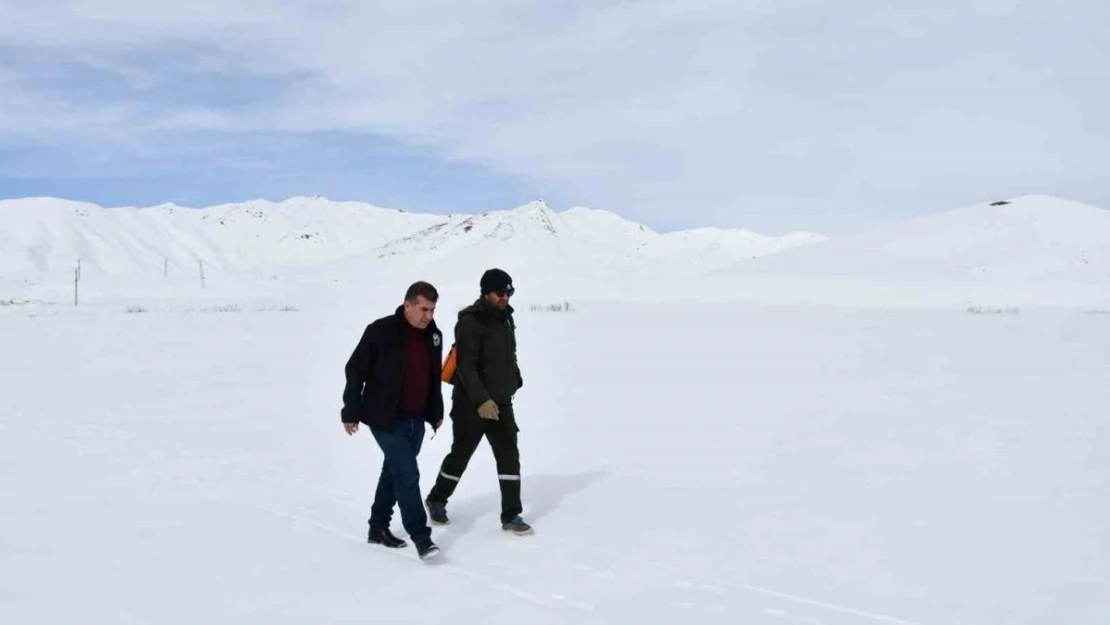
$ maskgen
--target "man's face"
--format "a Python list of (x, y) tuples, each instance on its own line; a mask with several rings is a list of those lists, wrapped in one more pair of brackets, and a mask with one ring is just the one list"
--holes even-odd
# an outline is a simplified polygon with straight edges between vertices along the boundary
[(425, 329), (430, 324), (434, 317), (435, 308), (436, 304), (423, 297), (418, 295), (415, 302), (404, 301), (404, 315), (409, 324), (418, 329)]
[(509, 301), (515, 290), (511, 287), (508, 290), (504, 289), (490, 292), (486, 294), (486, 299), (499, 310), (504, 310), (509, 305)]

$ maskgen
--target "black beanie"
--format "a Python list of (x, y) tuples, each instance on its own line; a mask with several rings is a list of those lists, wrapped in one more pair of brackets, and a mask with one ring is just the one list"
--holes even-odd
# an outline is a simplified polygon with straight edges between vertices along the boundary
[(485, 294), (493, 291), (508, 290), (512, 289), (512, 280), (508, 273), (500, 269), (494, 268), (486, 271), (481, 277), (480, 284), (481, 294)]

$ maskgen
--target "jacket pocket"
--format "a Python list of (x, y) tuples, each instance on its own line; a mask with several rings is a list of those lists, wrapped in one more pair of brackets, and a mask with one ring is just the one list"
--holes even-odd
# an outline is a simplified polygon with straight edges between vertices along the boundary
[(373, 403), (374, 399), (367, 389), (365, 390), (360, 399), (359, 414), (365, 422), (369, 422), (372, 420), (373, 412)]

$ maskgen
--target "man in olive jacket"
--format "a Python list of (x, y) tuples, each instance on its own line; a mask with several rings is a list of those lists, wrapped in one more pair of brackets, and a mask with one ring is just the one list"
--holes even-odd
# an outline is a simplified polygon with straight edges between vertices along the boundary
[(490, 269), (484, 273), (480, 281), (481, 296), (470, 306), (459, 312), (455, 328), (456, 370), (453, 378), (452, 407), (450, 414), (452, 419), (453, 443), (450, 451), (443, 461), (435, 484), (426, 500), (432, 523), (447, 524), (446, 504), (459, 482), (472, 456), (484, 436), (488, 439), (495, 458), (501, 495), (501, 520), (503, 529), (518, 535), (529, 535), (533, 530), (521, 517), (521, 482), (517, 427), (512, 401), (523, 382), (517, 359), (513, 308), (508, 302), (514, 291), (510, 275), (499, 269)]

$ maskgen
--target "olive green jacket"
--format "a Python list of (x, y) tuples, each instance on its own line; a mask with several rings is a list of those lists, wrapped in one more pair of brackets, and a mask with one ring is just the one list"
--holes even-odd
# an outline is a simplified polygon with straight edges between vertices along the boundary
[(517, 358), (515, 327), (511, 305), (502, 312), (480, 297), (476, 302), (459, 312), (457, 322), (454, 329), (456, 350), (456, 370), (454, 381), (453, 399), (457, 406), (475, 408), (490, 399), (502, 406), (511, 405), (513, 395), (524, 385)]

